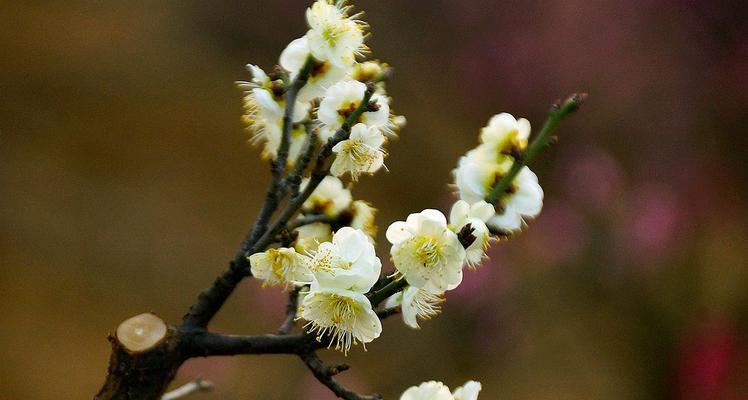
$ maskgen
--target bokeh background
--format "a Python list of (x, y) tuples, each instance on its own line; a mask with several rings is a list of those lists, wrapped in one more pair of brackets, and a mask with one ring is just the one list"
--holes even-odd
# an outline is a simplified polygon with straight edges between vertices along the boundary
[[(748, 399), (748, 249), (746, 148), (748, 141), (748, 12), (743, 1), (598, 1), (576, 0), (490, 1), (360, 0), (374, 33), (369, 42), (376, 57), (392, 63), (396, 71), (389, 87), (397, 111), (407, 116), (410, 124), (390, 149), (389, 172), (361, 179), (353, 194), (379, 206), (381, 231), (393, 221), (430, 206), (448, 211), (452, 199), (448, 185), (457, 158), (476, 144), (478, 131), (491, 115), (504, 110), (530, 119), (537, 130), (553, 100), (580, 89), (591, 93), (587, 105), (559, 128), (560, 142), (533, 165), (546, 192), (545, 210), (525, 234), (493, 247), (490, 260), (447, 298), (443, 315), (412, 332), (397, 318), (386, 321), (381, 339), (347, 357), (354, 368), (339, 378), (350, 387), (396, 398), (408, 386), (436, 378), (454, 388), (470, 378), (483, 381), (485, 399)], [(0, 273), (0, 399), (90, 399), (103, 381), (109, 350), (105, 336), (124, 318), (149, 310), (177, 322), (199, 291), (224, 269), (260, 206), (268, 173), (239, 123), (240, 97), (232, 82), (249, 77), (243, 67), (248, 61), (270, 68), (287, 42), (303, 34), (305, 1), (244, 0), (157, 2), (156, 1), (3, 1), (0, 7)], [(332, 398), (293, 357), (263, 356), (190, 361), (181, 371), (177, 383), (204, 375), (219, 386), (203, 399), (328, 399)], [(223, 332), (258, 333), (273, 331), (282, 319), (283, 293), (244, 282), (212, 326)], [(380, 242), (383, 259), (389, 248)]]

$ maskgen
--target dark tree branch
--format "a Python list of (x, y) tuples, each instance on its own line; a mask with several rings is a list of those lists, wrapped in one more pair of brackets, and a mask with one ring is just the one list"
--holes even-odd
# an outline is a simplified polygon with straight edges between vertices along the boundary
[(250, 275), (249, 261), (243, 259), (242, 263), (232, 262), (227, 270), (215, 280), (212, 286), (202, 291), (199, 296), (195, 304), (191, 307), (189, 311), (183, 318), (182, 326), (190, 328), (205, 328), (209, 322), (222, 306), (241, 280), (245, 277)]
[(369, 102), (374, 91), (373, 87), (369, 86), (366, 91), (362, 100), (358, 107), (351, 113), (338, 131), (328, 141), (322, 148), (317, 157), (314, 169), (311, 174), (309, 182), (305, 187), (303, 191), (291, 199), (276, 221), (267, 230), (255, 245), (252, 252), (260, 251), (266, 247), (272, 239), (288, 222), (299, 210), (303, 204), (313, 192), (319, 184), (329, 173), (329, 167), (327, 163), (329, 157), (332, 153), (332, 149), (335, 145), (348, 138), (352, 126), (369, 107)]
[(304, 334), (288, 335), (264, 335), (250, 336), (217, 334), (204, 331), (184, 332), (183, 337), (188, 357), (228, 356), (248, 354), (298, 354), (318, 348), (320, 344), (315, 341), (313, 336)]
[(296, 219), (292, 221), (287, 224), (287, 230), (293, 230), (301, 226), (318, 222), (331, 223), (335, 222), (331, 218), (326, 215), (322, 214), (315, 214), (313, 215), (306, 215), (302, 217)]
[(408, 284), (405, 279), (401, 278), (393, 281), (388, 284), (381, 289), (375, 292), (370, 293), (367, 295), (373, 307), (377, 307), (380, 303), (396, 293), (400, 291), (405, 288)]
[(337, 373), (341, 372), (340, 366), (331, 368), (325, 365), (324, 363), (314, 351), (299, 355), (301, 358), (317, 379), (326, 386), (337, 396), (346, 400), (382, 400), (381, 396), (377, 394), (367, 395), (361, 395), (347, 389), (337, 382), (333, 377)]
[(291, 197), (296, 197), (298, 194), (299, 187), (302, 181), (303, 174), (310, 163), (317, 145), (317, 136), (314, 132), (313, 126), (310, 123), (306, 125), (307, 136), (302, 151), (296, 161), (294, 171), (286, 179), (281, 189), (284, 194), (289, 191), (291, 192)]
[(289, 293), (289, 297), (288, 302), (286, 309), (286, 318), (282, 324), (279, 328), (277, 332), (278, 335), (287, 335), (293, 327), (295, 323), (298, 307), (299, 293), (302, 287), (296, 287)]
[[(222, 306), (240, 281), (245, 277), (251, 275), (250, 265), (247, 257), (258, 250), (253, 250), (257, 241), (267, 230), (267, 225), (273, 214), (277, 209), (283, 195), (282, 184), (282, 173), (286, 168), (294, 108), (298, 92), (306, 84), (314, 64), (314, 60), (310, 55), (294, 81), (285, 93), (286, 105), (283, 121), (283, 138), (276, 159), (272, 165), (272, 173), (273, 177), (268, 189), (265, 202), (252, 228), (242, 243), (238, 252), (228, 270), (214, 282), (213, 286), (201, 292), (196, 303), (190, 309), (183, 319), (183, 326), (194, 328), (205, 328), (210, 321)], [(275, 240), (275, 235), (279, 232), (274, 232), (264, 245), (263, 249)]]
[(401, 308), (399, 307), (393, 307), (391, 308), (387, 308), (379, 310), (376, 310), (376, 313), (380, 320), (383, 320), (391, 316), (399, 314), (401, 312)]

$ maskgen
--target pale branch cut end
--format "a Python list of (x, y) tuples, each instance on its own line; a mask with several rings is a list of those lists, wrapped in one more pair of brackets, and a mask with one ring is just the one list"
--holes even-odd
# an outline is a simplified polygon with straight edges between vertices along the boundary
[(132, 353), (138, 353), (150, 350), (163, 341), (166, 336), (168, 328), (166, 324), (162, 319), (155, 315), (150, 313), (144, 313), (135, 316), (124, 321), (117, 327), (116, 334), (116, 340), (122, 345), (124, 349)]

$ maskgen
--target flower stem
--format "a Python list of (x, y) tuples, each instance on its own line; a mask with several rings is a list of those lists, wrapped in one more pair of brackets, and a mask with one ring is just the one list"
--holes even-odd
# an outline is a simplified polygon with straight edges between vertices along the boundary
[(521, 157), (517, 158), (510, 169), (494, 187), (491, 192), (486, 198), (486, 202), (495, 205), (510, 186), (513, 180), (524, 167), (544, 148), (550, 144), (553, 140), (552, 134), (561, 120), (578, 109), (587, 97), (585, 93), (574, 94), (569, 97), (561, 104), (556, 104), (552, 107), (548, 117), (541, 130)]
[(404, 279), (398, 279), (391, 282), (381, 289), (377, 291), (370, 294), (369, 299), (373, 307), (375, 307), (392, 295), (398, 292), (404, 288), (408, 285), (407, 281)]

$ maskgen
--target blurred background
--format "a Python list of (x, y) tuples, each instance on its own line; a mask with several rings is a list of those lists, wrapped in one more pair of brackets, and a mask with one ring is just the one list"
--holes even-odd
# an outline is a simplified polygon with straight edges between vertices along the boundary
[[(471, 378), (483, 381), (483, 399), (748, 399), (748, 167), (748, 9), (743, 1), (591, 1), (579, 0), (487, 1), (357, 1), (371, 26), (373, 55), (396, 67), (389, 89), (396, 111), (407, 116), (410, 124), (389, 148), (388, 172), (361, 179), (352, 192), (379, 207), (380, 253), (386, 260), (388, 249), (383, 233), (388, 223), (428, 207), (449, 210), (451, 171), (460, 155), (477, 144), (478, 132), (492, 114), (504, 111), (529, 118), (538, 130), (552, 101), (577, 90), (590, 92), (588, 104), (559, 128), (560, 142), (533, 165), (546, 192), (545, 210), (523, 235), (493, 246), (489, 263), (466, 276), (464, 285), (449, 295), (442, 315), (413, 332), (397, 316), (385, 322), (383, 337), (347, 357), (353, 368), (339, 379), (362, 392), (378, 391), (393, 400), (409, 386), (435, 378), (454, 388)], [(74, 1), (7, 1), (0, 3), (0, 286), (0, 399), (90, 399), (103, 381), (110, 349), (105, 337), (123, 319), (148, 310), (176, 323), (200, 290), (225, 268), (261, 204), (268, 174), (240, 123), (240, 95), (232, 82), (250, 77), (243, 66), (250, 61), (269, 69), (288, 42), (304, 33), (304, 1), (259, 0), (86, 2)], [(263, 356), (188, 361), (176, 383), (203, 376), (217, 383), (217, 391), (194, 399), (332, 399), (293, 357)], [(284, 294), (247, 280), (212, 324), (217, 331), (251, 334), (274, 331), (283, 318)], [(343, 358), (326, 352), (328, 361)]]

